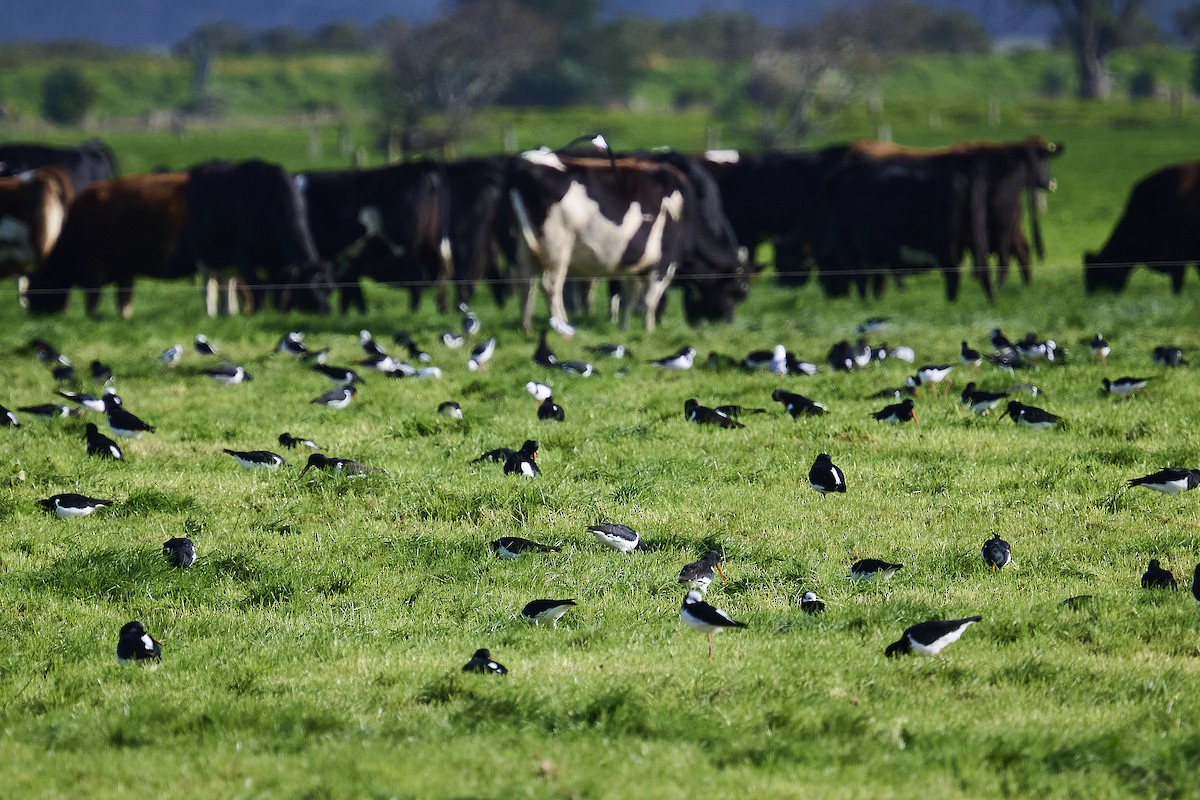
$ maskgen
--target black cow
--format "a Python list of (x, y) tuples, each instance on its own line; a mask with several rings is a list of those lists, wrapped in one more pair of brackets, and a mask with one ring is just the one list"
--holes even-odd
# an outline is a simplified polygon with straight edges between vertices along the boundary
[[(242, 280), (254, 290), (258, 301), (270, 290), (281, 310), (297, 309), (327, 312), (332, 279), (328, 265), (320, 263), (307, 226), (304, 200), (290, 174), (280, 166), (256, 160), (235, 163), (215, 162), (195, 167), (189, 171), (186, 192), (187, 216), (171, 270), (176, 275), (235, 269)], [(208, 314), (216, 314), (215, 294), (209, 293)]]
[(443, 168), (448, 196), (448, 227), (452, 268), (459, 303), (471, 303), (477, 282), (487, 280), (497, 305), (502, 305), (507, 299), (511, 287), (499, 272), (498, 251), (515, 252), (511, 226), (506, 224), (505, 181), (510, 159), (506, 157), (467, 159), (446, 163)]
[(1188, 162), (1164, 168), (1144, 178), (1133, 187), (1122, 216), (1100, 253), (1086, 253), (1084, 259), (1085, 288), (1089, 293), (1097, 289), (1123, 290), (1134, 265), (1141, 264), (1170, 276), (1173, 292), (1181, 292), (1187, 264), (1196, 264), (1200, 270), (1200, 162)]
[(41, 167), (52, 166), (60, 168), (67, 174), (76, 195), (92, 183), (117, 177), (119, 173), (115, 156), (109, 147), (100, 140), (91, 140), (77, 147), (60, 148), (37, 144), (15, 143), (0, 145), (0, 174), (15, 175)]
[(70, 287), (78, 286), (85, 290), (87, 313), (95, 314), (101, 288), (112, 281), (117, 284), (117, 301), (121, 316), (130, 317), (134, 276), (167, 277), (169, 264), (184, 223), (186, 174), (167, 174), (123, 178), (93, 183), (74, 200), (58, 240), (40, 268), (31, 276), (27, 297), (29, 310), (36, 313), (60, 312), (65, 308)]

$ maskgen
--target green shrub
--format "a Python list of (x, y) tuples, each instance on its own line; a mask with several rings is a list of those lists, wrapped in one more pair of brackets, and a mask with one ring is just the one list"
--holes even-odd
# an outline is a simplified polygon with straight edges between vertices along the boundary
[(42, 88), (42, 113), (45, 118), (54, 123), (64, 125), (78, 125), (91, 109), (98, 97), (97, 87), (75, 67), (65, 66), (48, 73), (43, 81)]

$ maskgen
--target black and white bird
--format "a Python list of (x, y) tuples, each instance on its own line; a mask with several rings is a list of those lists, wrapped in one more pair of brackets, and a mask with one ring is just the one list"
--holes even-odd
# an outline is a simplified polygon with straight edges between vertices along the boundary
[(86, 452), (89, 457), (100, 457), (119, 461), (123, 459), (123, 454), (120, 448), (113, 440), (102, 434), (94, 423), (88, 422), (85, 428)]
[(529, 381), (525, 386), (527, 392), (537, 401), (543, 401), (552, 396), (552, 389), (547, 385), (539, 382)]
[(43, 508), (54, 513), (61, 518), (67, 519), (88, 516), (99, 509), (113, 505), (113, 501), (94, 498), (74, 493), (61, 493), (38, 501)]
[(561, 422), (565, 420), (565, 411), (551, 396), (542, 401), (537, 410), (537, 416), (539, 420), (548, 421), (557, 421)]
[(106, 384), (112, 381), (114, 376), (111, 366), (103, 363), (98, 360), (92, 360), (89, 365), (89, 373), (92, 380), (97, 383)]
[(874, 419), (890, 424), (896, 424), (910, 421), (917, 424), (914, 406), (914, 401), (909, 397), (900, 402), (888, 405), (879, 411), (873, 413)]
[(1160, 563), (1156, 558), (1149, 561), (1147, 571), (1142, 575), (1141, 583), (1142, 589), (1169, 589), (1175, 592), (1178, 588), (1176, 580), (1170, 571), (1161, 567)]
[(506, 675), (509, 671), (502, 665), (493, 659), (489, 649), (485, 648), (479, 648), (468, 663), (463, 666), (462, 671), (494, 675)]
[(922, 655), (931, 656), (937, 655), (946, 647), (959, 639), (969, 626), (982, 620), (981, 615), (955, 620), (930, 620), (907, 628), (899, 640), (889, 645), (884, 653), (888, 657), (915, 652)]
[(1166, 468), (1145, 476), (1129, 480), (1128, 485), (1132, 487), (1139, 486), (1173, 496), (1196, 488), (1200, 483), (1200, 470), (1185, 468)]
[(344, 409), (350, 405), (357, 393), (357, 387), (352, 384), (332, 388), (309, 402), (331, 409)]
[(1159, 366), (1173, 368), (1186, 365), (1188, 364), (1183, 358), (1183, 353), (1181, 349), (1177, 347), (1167, 346), (1162, 346), (1153, 348), (1152, 355), (1153, 363)]
[(337, 386), (345, 386), (363, 382), (361, 376), (353, 369), (345, 367), (323, 364), (313, 364), (311, 368), (326, 377)]
[(162, 351), (159, 357), (160, 362), (166, 366), (173, 367), (177, 365), (181, 359), (183, 354), (183, 346), (180, 344), (176, 344)]
[(194, 338), (193, 344), (195, 352), (202, 356), (216, 356), (218, 351), (216, 347), (212, 345), (205, 334), (197, 334)]
[(255, 469), (276, 470), (285, 465), (286, 461), (279, 455), (269, 451), (237, 451), (227, 448), (222, 451), (231, 456), (241, 466), (246, 469)]
[(408, 353), (409, 357), (422, 363), (428, 363), (432, 361), (432, 356), (417, 344), (410, 334), (406, 331), (393, 334), (393, 340), (396, 344), (405, 348)]
[(539, 366), (548, 367), (553, 367), (558, 365), (558, 359), (550, 349), (547, 342), (548, 330), (542, 329), (539, 334), (539, 340), (532, 357), (533, 362)]
[(581, 377), (589, 377), (599, 374), (592, 364), (588, 362), (580, 360), (568, 360), (558, 364), (559, 369), (568, 374), (575, 375)]
[(560, 552), (561, 548), (557, 546), (544, 544), (531, 540), (519, 537), (506, 536), (490, 542), (489, 547), (497, 557), (503, 560), (514, 560), (527, 553), (547, 553)]
[(713, 408), (713, 410), (730, 418), (735, 420), (744, 415), (748, 416), (766, 413), (766, 409), (760, 408), (752, 408), (734, 404), (725, 404)]
[(982, 356), (980, 352), (970, 347), (964, 339), (961, 343), (960, 354), (960, 361), (964, 366), (979, 367), (982, 362)]
[(899, 570), (905, 565), (898, 563), (894, 563), (872, 558), (858, 560), (851, 565), (849, 577), (853, 580), (864, 581), (880, 579), (888, 580)]
[(5, 427), (20, 428), (21, 426), (19, 421), (15, 414), (4, 406), (0, 405), (0, 427)]
[(816, 593), (812, 591), (806, 591), (802, 597), (800, 605), (802, 611), (809, 614), (823, 613), (825, 609), (825, 605), (823, 601), (819, 599)]
[(283, 432), (278, 438), (279, 444), (288, 449), (293, 449), (299, 445), (307, 447), (318, 451), (321, 447), (313, 440), (301, 437), (296, 437), (287, 432)]
[(309, 350), (304, 341), (304, 333), (301, 331), (291, 331), (284, 335), (276, 345), (273, 351), (296, 357), (302, 357), (309, 354)]
[(915, 374), (906, 379), (905, 385), (914, 391), (917, 387), (942, 383), (946, 381), (954, 368), (954, 365), (937, 365), (931, 364), (920, 367)]
[(1054, 361), (1057, 348), (1056, 342), (1050, 338), (1044, 341), (1038, 340), (1036, 333), (1030, 332), (1020, 341), (1014, 345), (1014, 349), (1020, 357), (1030, 362), (1045, 361)]
[[(508, 459), (516, 450), (512, 448), (501, 447), (486, 451), (480, 456), (469, 463), (476, 463), (487, 462), (504, 464)], [(528, 447), (531, 443), (536, 451), (537, 443), (531, 440), (527, 440), (523, 446)]]
[(536, 462), (538, 447), (538, 442), (534, 440), (528, 440), (517, 450), (512, 452), (505, 458), (503, 471), (505, 475), (518, 475), (525, 478), (533, 478), (540, 475), (540, 468)]
[(222, 384), (227, 386), (239, 384), (252, 381), (252, 376), (243, 367), (232, 364), (224, 364), (219, 366), (203, 370), (203, 374)]
[(170, 565), (180, 568), (188, 568), (193, 565), (197, 557), (195, 545), (188, 537), (174, 537), (163, 543), (163, 557)]
[(361, 329), (359, 335), (359, 341), (362, 352), (368, 357), (382, 357), (387, 355), (382, 347), (377, 343), (368, 329)]
[(309, 457), (305, 466), (300, 474), (300, 478), (312, 468), (329, 471), (340, 476), (358, 476), (370, 473), (383, 473), (382, 469), (375, 467), (370, 467), (358, 461), (346, 458), (330, 457), (320, 453), (312, 453)]
[(110, 429), (115, 435), (125, 438), (137, 439), (145, 432), (154, 432), (155, 428), (125, 409), (118, 396), (109, 394), (104, 396), (104, 404), (107, 423)]
[(83, 409), (99, 413), (103, 413), (105, 411), (103, 398), (88, 394), (60, 389), (55, 392), (60, 396), (77, 404)]
[(639, 533), (630, 527), (620, 523), (610, 523), (606, 522), (588, 526), (587, 530), (592, 533), (596, 541), (618, 552), (629, 553), (643, 546), (642, 545)]
[(705, 633), (708, 639), (708, 659), (712, 659), (712, 633), (731, 628), (744, 628), (748, 626), (744, 623), (736, 621), (726, 612), (711, 605), (704, 601), (704, 596), (700, 591), (693, 590), (686, 593), (680, 612), (680, 618), (690, 628)]
[(1041, 430), (1055, 427), (1061, 423), (1060, 417), (1038, 407), (1023, 404), (1017, 401), (1009, 401), (1005, 410), (1001, 413), (1000, 418), (1008, 416), (1019, 426)]
[(463, 411), (461, 406), (457, 401), (449, 400), (440, 403), (437, 408), (437, 413), (441, 415), (446, 416), (452, 419), (459, 420), (463, 419)]
[(119, 663), (123, 663), (146, 661), (161, 661), (161, 643), (147, 633), (140, 622), (132, 621), (125, 624), (120, 630), (116, 653)]
[(54, 379), (59, 383), (76, 382), (76, 373), (72, 364), (67, 362), (57, 364), (52, 367), (51, 374)]
[(594, 354), (605, 357), (615, 359), (621, 359), (626, 358), (629, 353), (628, 349), (625, 345), (617, 343), (604, 343), (587, 347), (586, 350)]
[(846, 482), (844, 472), (833, 463), (829, 455), (821, 452), (816, 458), (808, 473), (809, 485), (823, 496), (828, 492), (842, 493), (846, 492)]
[(818, 416), (827, 413), (827, 407), (802, 395), (781, 389), (777, 389), (772, 392), (771, 399), (780, 403), (793, 419), (803, 416)]
[(997, 353), (984, 355), (984, 359), (990, 364), (998, 369), (1004, 370), (1010, 374), (1015, 374), (1016, 369), (1026, 365), (1019, 354), (1011, 350), (1005, 350)]
[(45, 340), (39, 339), (35, 339), (31, 341), (29, 346), (34, 350), (38, 360), (44, 363), (61, 363), (65, 361), (69, 363), (56, 347)]
[(1003, 334), (999, 328), (994, 328), (990, 331), (989, 338), (990, 345), (994, 353), (1011, 351), (1013, 348), (1012, 342)]
[(446, 331), (441, 334), (440, 339), (443, 345), (449, 349), (458, 349), (462, 347), (466, 341), (465, 337), (460, 334), (455, 333), (451, 331)]
[(1099, 360), (1106, 364), (1111, 351), (1111, 348), (1108, 342), (1100, 333), (1096, 333), (1089, 343), (1089, 348), (1094, 361)]
[(685, 346), (675, 353), (659, 359), (652, 360), (650, 363), (661, 368), (674, 371), (685, 371), (691, 369), (697, 351), (693, 347)]
[(715, 550), (710, 550), (699, 559), (684, 566), (679, 574), (678, 583), (687, 585), (701, 592), (706, 592), (709, 586), (717, 575), (726, 580), (723, 568), (723, 559), (721, 553)]
[(16, 410), (40, 419), (55, 419), (66, 418), (78, 415), (78, 409), (63, 404), (51, 403), (42, 404), (18, 407)]
[(479, 370), (488, 364), (495, 352), (496, 346), (496, 337), (490, 337), (473, 348), (467, 364), (468, 370), (473, 372)]
[(462, 315), (462, 330), (465, 337), (472, 337), (478, 334), (481, 329), (481, 323), (477, 315), (471, 311), (465, 302), (459, 303), (458, 308)]
[(684, 408), (685, 417), (687, 421), (696, 424), (706, 424), (713, 425), (723, 428), (743, 428), (744, 426), (729, 416), (709, 407), (700, 405), (694, 397), (685, 401)]
[(1101, 384), (1102, 392), (1116, 395), (1127, 399), (1136, 393), (1146, 395), (1144, 390), (1152, 378), (1122, 377), (1114, 381), (1103, 378)]
[(963, 407), (968, 408), (976, 415), (982, 415), (998, 406), (1000, 402), (1008, 397), (1007, 392), (987, 392), (977, 389), (975, 382), (968, 382), (961, 395), (960, 403)]
[(1001, 538), (999, 534), (994, 534), (991, 538), (985, 541), (981, 550), (981, 556), (994, 572), (1006, 566), (1012, 561), (1011, 548), (1008, 542)]
[(572, 599), (555, 600), (551, 599), (533, 600), (526, 604), (521, 611), (522, 618), (531, 623), (542, 624), (549, 622), (553, 627), (557, 627), (557, 622), (569, 609), (578, 604)]

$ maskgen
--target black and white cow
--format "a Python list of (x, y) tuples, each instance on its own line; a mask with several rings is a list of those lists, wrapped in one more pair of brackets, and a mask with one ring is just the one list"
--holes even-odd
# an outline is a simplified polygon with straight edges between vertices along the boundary
[(118, 171), (115, 156), (109, 147), (100, 140), (91, 140), (77, 147), (57, 147), (28, 143), (13, 143), (0, 145), (0, 174), (15, 175), (41, 167), (53, 166), (62, 169), (68, 177), (76, 196), (92, 183), (117, 177)]
[[(618, 279), (622, 284), (622, 296), (639, 299), (644, 307), (646, 330), (654, 330), (659, 302), (684, 258), (703, 261), (715, 273), (732, 274), (740, 262), (736, 249), (726, 240), (728, 226), (722, 215), (718, 221), (702, 213), (695, 188), (685, 173), (673, 164), (634, 158), (606, 159), (571, 158), (543, 150), (523, 154), (511, 162), (508, 179), (509, 197), (515, 230), (517, 271), (521, 281), (527, 282), (522, 311), (523, 326), (530, 331), (536, 288), (532, 276), (539, 274), (550, 307), (551, 325), (569, 328), (563, 295), (566, 277)], [(625, 325), (632, 313), (632, 301), (624, 305)]]

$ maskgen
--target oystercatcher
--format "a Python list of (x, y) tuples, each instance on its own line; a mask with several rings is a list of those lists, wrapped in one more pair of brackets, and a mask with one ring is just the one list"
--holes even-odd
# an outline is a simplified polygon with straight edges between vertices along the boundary
[(982, 356), (980, 352), (968, 346), (967, 341), (961, 341), (960, 356), (960, 361), (964, 366), (979, 367), (982, 362)]
[(994, 353), (1011, 351), (1013, 348), (1012, 342), (1003, 334), (999, 328), (994, 328), (990, 330), (989, 339), (990, 345)]
[(1005, 371), (1011, 374), (1015, 374), (1016, 369), (1024, 366), (1024, 363), (1019, 354), (1014, 351), (1003, 351), (993, 354), (986, 354), (983, 356), (992, 366)]
[(0, 406), (0, 427), (5, 427), (20, 428), (21, 426), (19, 420), (12, 411), (1, 405)]
[(597, 542), (605, 545), (618, 552), (629, 553), (641, 547), (640, 535), (630, 527), (620, 523), (606, 523), (588, 526), (587, 530), (592, 533)]
[(81, 407), (87, 410), (100, 413), (104, 412), (104, 402), (102, 398), (93, 395), (72, 391), (57, 389), (56, 393), (60, 396), (77, 404)]
[(914, 390), (920, 386), (942, 383), (947, 380), (954, 367), (953, 365), (924, 365), (918, 369), (917, 373), (905, 380), (905, 385), (909, 388)]
[(1106, 364), (1111, 350), (1109, 343), (1104, 339), (1100, 333), (1096, 333), (1089, 343), (1089, 347), (1094, 361), (1099, 360)]
[(1161, 567), (1157, 558), (1149, 561), (1147, 571), (1142, 575), (1141, 583), (1142, 589), (1169, 589), (1173, 591), (1177, 591), (1177, 583), (1171, 572)]
[(387, 355), (382, 348), (374, 339), (371, 333), (368, 329), (361, 329), (359, 335), (360, 348), (367, 357), (383, 357)]
[(624, 359), (628, 354), (628, 350), (625, 345), (617, 343), (603, 343), (599, 345), (589, 346), (585, 348), (587, 351), (597, 355), (615, 359)]
[(494, 354), (496, 347), (496, 337), (491, 337), (472, 348), (471, 355), (467, 363), (469, 371), (477, 371), (486, 365), (491, 359)]
[(344, 386), (363, 382), (361, 376), (354, 370), (350, 368), (323, 364), (313, 364), (311, 369), (323, 375), (338, 386)]
[(137, 439), (145, 432), (155, 432), (154, 426), (148, 424), (130, 412), (124, 409), (119, 398), (115, 395), (105, 395), (103, 400), (106, 413), (107, 424), (112, 432), (120, 437)]
[(163, 557), (170, 565), (180, 568), (190, 568), (196, 560), (196, 550), (193, 542), (187, 537), (174, 537), (163, 543)]
[(95, 423), (88, 422), (85, 428), (86, 450), (88, 457), (93, 456), (115, 460), (123, 460), (123, 454), (119, 446), (112, 440), (100, 433)]
[(693, 347), (685, 346), (673, 354), (659, 359), (652, 360), (650, 363), (661, 368), (674, 371), (685, 371), (691, 369), (697, 351)]
[(222, 451), (231, 456), (245, 469), (261, 469), (276, 470), (287, 463), (280, 455), (267, 451), (237, 451), (227, 448)]
[(360, 462), (351, 459), (343, 458), (329, 457), (319, 453), (314, 453), (309, 456), (306, 465), (300, 473), (301, 478), (311, 467), (323, 470), (332, 470), (336, 475), (351, 476), (357, 476), (372, 473), (381, 473), (385, 471), (376, 467), (369, 467)]
[(252, 376), (243, 367), (232, 364), (225, 364), (220, 366), (203, 370), (203, 374), (226, 386), (239, 384), (252, 381)]
[(132, 661), (161, 661), (161, 643), (147, 633), (140, 622), (132, 621), (125, 624), (120, 630), (116, 653), (119, 662), (123, 664)]
[(937, 655), (946, 647), (959, 639), (965, 630), (972, 624), (982, 620), (981, 615), (955, 620), (930, 620), (907, 628), (899, 640), (886, 647), (885, 655), (888, 657), (915, 652), (927, 656)]
[(1176, 495), (1195, 488), (1200, 484), (1200, 470), (1184, 468), (1165, 468), (1154, 473), (1127, 481), (1129, 486), (1139, 486), (1171, 495)]
[(1002, 539), (999, 534), (994, 534), (991, 539), (985, 541), (981, 551), (982, 558), (995, 572), (1012, 562), (1011, 548), (1008, 542)]
[(54, 513), (61, 518), (74, 518), (90, 515), (98, 509), (113, 505), (113, 501), (94, 498), (74, 493), (61, 493), (38, 501), (43, 508)]
[(960, 404), (969, 409), (977, 415), (982, 415), (993, 409), (1004, 399), (1009, 395), (1005, 392), (994, 393), (977, 390), (975, 382), (968, 382), (961, 395)]
[(311, 404), (315, 404), (334, 409), (344, 409), (351, 404), (357, 393), (357, 387), (352, 384), (336, 387), (327, 391), (318, 397), (310, 401)]
[(1155, 347), (1152, 353), (1152, 360), (1156, 365), (1173, 368), (1189, 364), (1183, 358), (1182, 350), (1177, 347), (1161, 346)]
[(846, 492), (846, 483), (843, 471), (832, 462), (830, 456), (825, 453), (821, 453), (816, 458), (808, 473), (809, 485), (823, 496), (829, 492), (842, 493)]
[(685, 565), (679, 574), (678, 583), (687, 585), (704, 593), (718, 573), (723, 580), (727, 580), (723, 569), (723, 559), (721, 553), (715, 550), (710, 550), (698, 560)]
[(38, 360), (45, 363), (62, 363), (65, 358), (53, 345), (44, 340), (38, 339), (33, 339), (29, 345), (35, 352)]
[(539, 334), (539, 339), (538, 344), (531, 358), (535, 364), (545, 367), (555, 367), (558, 363), (558, 359), (550, 349), (547, 343), (548, 330), (542, 329)]
[(159, 359), (165, 366), (174, 367), (181, 359), (183, 352), (183, 346), (180, 344), (176, 344), (164, 350), (160, 355)]
[(457, 420), (463, 419), (463, 411), (460, 404), (455, 401), (450, 400), (441, 402), (437, 408), (437, 413)]
[(561, 422), (565, 420), (565, 413), (562, 407), (554, 401), (553, 397), (547, 397), (539, 406), (537, 410), (537, 416), (539, 420), (544, 420), (557, 421)]
[(747, 624), (733, 620), (728, 613), (705, 602), (701, 592), (693, 590), (686, 593), (680, 612), (681, 619), (688, 627), (706, 634), (708, 639), (708, 659), (712, 659), (712, 634), (727, 628), (746, 628)]
[(684, 404), (685, 419), (689, 422), (697, 424), (709, 424), (724, 428), (743, 428), (743, 425), (730, 417), (715, 410), (715, 409), (700, 405), (696, 399), (690, 397)]
[(96, 383), (105, 384), (113, 380), (113, 372), (112, 367), (97, 360), (92, 360), (89, 366), (89, 371), (91, 379)]
[(890, 321), (890, 317), (877, 317), (865, 320), (856, 327), (855, 332), (860, 335), (879, 331)]
[(599, 374), (590, 362), (575, 360), (569, 360), (558, 364), (559, 368), (565, 373), (583, 377), (589, 377)]
[(526, 478), (532, 478), (540, 475), (540, 469), (536, 462), (536, 456), (538, 448), (538, 442), (534, 440), (527, 440), (521, 448), (511, 453), (505, 458), (503, 471), (505, 475), (519, 475)]
[(1134, 393), (1146, 394), (1144, 390), (1151, 378), (1122, 377), (1113, 382), (1103, 377), (1101, 384), (1102, 392), (1113, 394), (1126, 398), (1131, 397)]
[(72, 417), (78, 415), (77, 409), (62, 404), (50, 403), (18, 407), (17, 411), (19, 411), (41, 419), (52, 419)]
[(903, 564), (889, 562), (872, 558), (858, 560), (851, 565), (849, 578), (857, 581), (874, 580), (880, 578), (888, 580), (899, 570), (903, 568)]
[(215, 346), (210, 343), (206, 335), (202, 334), (197, 334), (194, 338), (194, 349), (196, 353), (202, 356), (216, 356), (218, 351)]
[(1028, 361), (1037, 361), (1042, 360), (1053, 361), (1057, 347), (1056, 342), (1050, 339), (1039, 341), (1035, 333), (1030, 332), (1019, 342), (1015, 344), (1014, 348), (1019, 356)]
[(561, 547), (539, 543), (535, 541), (519, 537), (501, 537), (489, 543), (489, 547), (497, 557), (503, 560), (513, 560), (527, 553), (537, 553), (544, 552), (549, 553), (560, 552)]
[(494, 675), (503, 675), (507, 674), (508, 670), (498, 662), (492, 659), (490, 650), (486, 648), (479, 648), (469, 662), (463, 666), (462, 671)]
[(455, 333), (451, 331), (446, 331), (441, 334), (440, 339), (443, 345), (450, 349), (458, 349), (462, 347), (466, 340), (464, 336)]
[(827, 407), (802, 395), (781, 389), (777, 389), (772, 392), (771, 398), (775, 401), (781, 403), (785, 409), (794, 419), (806, 415), (818, 416), (827, 413)]
[(416, 343), (408, 332), (398, 332), (393, 335), (393, 341), (398, 345), (403, 347), (407, 350), (409, 357), (423, 363), (428, 363), (432, 361), (432, 357), (429, 353), (425, 351)]
[(475, 313), (471, 311), (465, 302), (459, 302), (458, 308), (462, 315), (462, 330), (465, 337), (472, 337), (479, 333), (481, 329), (481, 322)]
[(523, 608), (521, 612), (522, 618), (529, 622), (538, 624), (551, 623), (552, 627), (557, 627), (557, 622), (569, 609), (578, 604), (572, 599), (555, 600), (549, 599), (529, 601)]
[(286, 448), (294, 449), (298, 444), (316, 450), (321, 448), (314, 440), (300, 437), (295, 437), (287, 432), (283, 432), (278, 438), (279, 443)]
[(1055, 427), (1061, 422), (1061, 418), (1043, 409), (1033, 406), (1023, 404), (1017, 401), (1009, 401), (1005, 410), (998, 419), (1008, 415), (1017, 425), (1041, 430)]
[(766, 409), (760, 408), (751, 408), (738, 405), (727, 404), (715, 407), (712, 409), (718, 413), (736, 420), (740, 415), (754, 415), (766, 413)]
[(302, 357), (308, 355), (309, 350), (304, 341), (304, 335), (302, 331), (291, 331), (283, 336), (274, 348), (274, 352), (280, 352), (295, 357)]
[(854, 351), (848, 341), (843, 340), (832, 345), (830, 350), (827, 355), (827, 362), (833, 371), (842, 371), (849, 372), (855, 369)]
[(800, 607), (805, 613), (812, 614), (821, 613), (825, 611), (825, 606), (824, 602), (820, 600), (815, 592), (811, 591), (806, 591), (803, 595), (801, 600)]
[(76, 375), (74, 367), (69, 363), (65, 363), (53, 367), (51, 371), (52, 376), (58, 383), (76, 382)]
[(890, 424), (896, 424), (911, 421), (915, 424), (917, 423), (914, 407), (914, 403), (911, 398), (907, 398), (898, 403), (887, 405), (881, 410), (873, 414), (874, 419)]
[(525, 386), (527, 392), (537, 401), (543, 401), (552, 396), (551, 387), (542, 383), (533, 381), (529, 381)]

